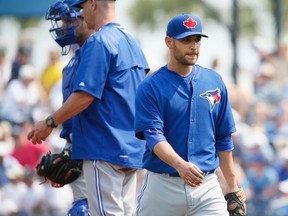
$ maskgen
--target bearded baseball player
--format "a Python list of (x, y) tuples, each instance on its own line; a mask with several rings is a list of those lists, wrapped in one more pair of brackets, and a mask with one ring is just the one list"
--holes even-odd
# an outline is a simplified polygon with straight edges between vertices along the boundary
[[(135, 129), (137, 138), (146, 140), (146, 151), (144, 157), (144, 167), (148, 170), (139, 196), (136, 216), (212, 216), (245, 215), (245, 193), (237, 187), (236, 174), (233, 168), (233, 160), (232, 155), (233, 145), (231, 135), (236, 130), (226, 88), (219, 74), (212, 70), (196, 64), (199, 56), (201, 41), (209, 36), (202, 33), (202, 26), (199, 18), (189, 14), (179, 14), (168, 23), (165, 40), (170, 53), (169, 63), (153, 73), (142, 82), (138, 88), (136, 98), (136, 106)], [(229, 186), (229, 193), (224, 197), (215, 172), (219, 165)]]

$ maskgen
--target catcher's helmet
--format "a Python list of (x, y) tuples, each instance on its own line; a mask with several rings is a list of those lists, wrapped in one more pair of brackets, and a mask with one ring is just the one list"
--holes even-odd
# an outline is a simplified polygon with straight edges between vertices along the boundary
[(83, 200), (76, 201), (74, 202), (72, 207), (70, 209), (67, 214), (67, 216), (89, 216), (90, 214), (89, 215), (88, 204), (87, 199), (81, 199)]
[[(65, 55), (69, 53), (71, 45), (76, 43), (76, 32), (75, 27), (79, 26), (79, 22), (78, 17), (81, 16), (81, 10), (78, 8), (73, 8), (68, 5), (65, 0), (60, 0), (55, 3), (47, 9), (46, 16), (45, 15), (46, 20), (51, 20), (52, 27), (51, 27), (49, 31), (52, 37), (62, 48), (62, 55)], [(65, 25), (63, 25), (63, 20), (65, 21)]]

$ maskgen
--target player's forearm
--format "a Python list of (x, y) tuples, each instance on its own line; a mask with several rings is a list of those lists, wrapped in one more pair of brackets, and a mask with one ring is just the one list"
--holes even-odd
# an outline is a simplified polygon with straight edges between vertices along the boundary
[(163, 141), (158, 143), (157, 143), (154, 148), (153, 151), (160, 159), (177, 170), (178, 170), (179, 166), (185, 162), (174, 150), (168, 142)]
[(57, 110), (56, 112), (51, 115), (52, 116), (54, 120), (56, 125), (58, 125), (71, 118), (75, 116), (84, 110), (91, 104), (94, 99), (95, 98), (91, 95), (87, 93), (80, 91), (78, 92), (72, 93), (62, 106), (62, 107)]
[(234, 163), (233, 160), (232, 151), (227, 151), (223, 152), (217, 152), (220, 160), (220, 167), (224, 177), (228, 186), (228, 192), (233, 192), (238, 190), (239, 189), (237, 183), (237, 177), (235, 171)]

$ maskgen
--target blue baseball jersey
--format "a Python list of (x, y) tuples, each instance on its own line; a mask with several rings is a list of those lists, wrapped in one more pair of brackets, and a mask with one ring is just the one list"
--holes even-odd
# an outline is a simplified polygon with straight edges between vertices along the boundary
[[(194, 163), (203, 171), (209, 171), (219, 167), (219, 160), (216, 151), (228, 151), (233, 149), (233, 142), (223, 142), (223, 139), (231, 137), (231, 134), (236, 130), (231, 108), (228, 98), (226, 87), (219, 74), (209, 69), (204, 68), (198, 65), (193, 65), (193, 76), (183, 77), (176, 73), (170, 70), (165, 66), (156, 71), (144, 80), (138, 88), (136, 99), (135, 133), (138, 138), (145, 139), (143, 132), (149, 129), (155, 128), (163, 132), (166, 139), (177, 153), (185, 160)], [(144, 156), (144, 167), (148, 170), (160, 173), (176, 173), (176, 170), (161, 160), (153, 152), (154, 145), (146, 144), (146, 150)], [(216, 143), (221, 139), (220, 145)]]
[(73, 149), (72, 158), (76, 159), (97, 160), (102, 160), (127, 167), (136, 168), (142, 167), (142, 158), (145, 148), (142, 140), (136, 138), (134, 132), (135, 100), (136, 90), (141, 81), (145, 78), (146, 73), (150, 70), (144, 55), (137, 42), (117, 23), (109, 23), (89, 37), (85, 44), (81, 47), (80, 54), (81, 59), (75, 79), (73, 91), (83, 91), (95, 97), (94, 101), (82, 112), (73, 118)]
[[(80, 53), (79, 49), (78, 49), (65, 67), (63, 68), (62, 73), (62, 88), (63, 104), (73, 92), (73, 84), (76, 72), (79, 64), (80, 58)], [(72, 119), (70, 119), (62, 123), (62, 129), (60, 135), (60, 137), (65, 138), (71, 134), (72, 130)]]

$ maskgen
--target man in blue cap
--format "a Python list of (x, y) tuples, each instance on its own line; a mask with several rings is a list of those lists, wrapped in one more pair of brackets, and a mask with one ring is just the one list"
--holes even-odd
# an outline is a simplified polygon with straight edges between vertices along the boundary
[(136, 99), (135, 133), (138, 138), (146, 140), (146, 150), (144, 156), (144, 167), (148, 170), (144, 180), (142, 190), (139, 196), (136, 215), (145, 216), (155, 215), (160, 216), (201, 216), (205, 215), (222, 216), (228, 216), (227, 205), (215, 172), (219, 165), (227, 182), (229, 190), (227, 193), (236, 192), (242, 196), (241, 206), (228, 204), (228, 208), (236, 206), (237, 214), (231, 213), (230, 215), (245, 215), (244, 192), (238, 188), (232, 155), (233, 146), (231, 134), (236, 131), (226, 87), (218, 73), (196, 64), (199, 55), (202, 36), (207, 39), (207, 35), (202, 33), (202, 26), (198, 17), (188, 14), (179, 14), (168, 23), (165, 41), (170, 53), (170, 59), (167, 65), (163, 66), (148, 77), (141, 83), (137, 90)]

